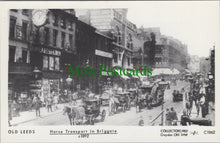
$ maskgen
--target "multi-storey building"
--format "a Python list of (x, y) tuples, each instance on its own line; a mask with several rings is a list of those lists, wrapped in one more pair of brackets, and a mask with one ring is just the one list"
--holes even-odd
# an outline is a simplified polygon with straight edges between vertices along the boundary
[(136, 31), (136, 27), (134, 24), (127, 20), (127, 9), (91, 9), (89, 10), (76, 10), (76, 14), (80, 17), (78, 18), (97, 28), (100, 32), (105, 34), (109, 36), (114, 40), (112, 44), (113, 44), (113, 59), (112, 63), (113, 67), (132, 68), (133, 66), (131, 59), (133, 48), (133, 37)]
[[(33, 40), (31, 50), (31, 65), (40, 70), (42, 74), (42, 86), (41, 95), (45, 97), (50, 95), (51, 93), (58, 94), (61, 86), (62, 82), (64, 82), (63, 78), (67, 77), (66, 68), (67, 64), (73, 65), (72, 61), (73, 54), (71, 53), (75, 51), (75, 27), (77, 18), (75, 16), (74, 10), (68, 10), (50, 9), (47, 15), (48, 19), (46, 24), (39, 28), (34, 25), (33, 24), (31, 28)], [(69, 57), (69, 60), (66, 60), (66, 57)], [(61, 57), (65, 56), (65, 58)]]
[(138, 36), (145, 40), (143, 51), (143, 63), (150, 66), (150, 67), (159, 68), (171, 68), (171, 69), (175, 68), (181, 71), (182, 71), (187, 68), (187, 65), (189, 61), (188, 58), (187, 47), (186, 45), (181, 43), (179, 40), (163, 35), (160, 34), (160, 29), (158, 28), (140, 28), (138, 31)]
[(200, 70), (200, 58), (196, 55), (191, 55), (190, 58), (190, 62), (188, 66), (189, 70), (194, 73), (201, 71)]
[(31, 13), (27, 10), (21, 10), (11, 9), (10, 12), (9, 43), (9, 70), (8, 75), (9, 81), (8, 79), (9, 89), (9, 100), (14, 100), (17, 102), (22, 102), (24, 98), (28, 97), (29, 82), (31, 78), (31, 74), (33, 69), (30, 64), (30, 52), (29, 37), (30, 17), (29, 17)]

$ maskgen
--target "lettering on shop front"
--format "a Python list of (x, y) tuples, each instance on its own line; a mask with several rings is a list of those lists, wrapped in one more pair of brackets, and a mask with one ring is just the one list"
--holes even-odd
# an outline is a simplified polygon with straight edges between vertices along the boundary
[(39, 52), (46, 54), (58, 56), (62, 55), (61, 54), (61, 52), (57, 50), (53, 50), (45, 48), (41, 48), (41, 51)]

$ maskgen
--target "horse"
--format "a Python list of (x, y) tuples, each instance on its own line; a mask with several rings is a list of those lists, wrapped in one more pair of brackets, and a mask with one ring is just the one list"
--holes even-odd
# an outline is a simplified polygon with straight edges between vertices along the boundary
[(82, 107), (74, 107), (72, 108), (65, 106), (63, 110), (63, 115), (67, 113), (68, 119), (69, 117), (70, 125), (79, 125), (83, 124), (83, 120), (85, 116), (85, 109)]

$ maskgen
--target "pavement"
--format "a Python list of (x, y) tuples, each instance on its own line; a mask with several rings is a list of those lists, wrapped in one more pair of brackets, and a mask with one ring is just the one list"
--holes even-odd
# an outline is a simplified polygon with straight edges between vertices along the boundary
[(41, 116), (40, 117), (36, 117), (36, 113), (34, 109), (33, 109), (29, 111), (24, 111), (19, 113), (20, 115), (16, 117), (13, 117), (11, 121), (10, 120), (11, 126), (16, 126), (21, 124), (25, 124), (25, 123), (33, 121), (38, 120), (41, 118), (43, 118), (53, 115), (57, 114), (62, 113), (62, 111), (64, 107), (67, 104), (58, 104), (58, 109), (55, 110), (52, 106), (53, 110), (52, 111), (54, 112), (48, 112), (46, 107), (42, 107), (40, 108), (40, 112)]

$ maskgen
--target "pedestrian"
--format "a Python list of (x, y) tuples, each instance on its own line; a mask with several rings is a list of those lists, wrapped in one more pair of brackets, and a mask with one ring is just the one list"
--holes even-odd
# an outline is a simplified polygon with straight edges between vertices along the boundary
[(202, 118), (205, 118), (208, 113), (208, 103), (207, 105), (205, 94), (204, 95), (202, 91), (201, 96), (202, 96), (200, 102), (202, 114)]
[(143, 116), (140, 116), (139, 125), (140, 126), (144, 126), (144, 123)]
[(188, 116), (189, 115), (190, 116), (191, 115), (191, 111), (193, 107), (194, 96), (193, 96), (191, 92), (189, 92), (189, 104), (190, 108)]
[(46, 104), (48, 112), (50, 112), (48, 111), (52, 112), (52, 104), (53, 102), (52, 97), (48, 96), (46, 102)]
[(40, 99), (36, 94), (34, 100), (33, 98), (33, 103), (36, 113), (36, 117), (39, 117), (37, 116), (41, 117), (40, 112), (41, 104), (42, 104)]
[(58, 108), (59, 96), (58, 95), (54, 95), (53, 97), (54, 109), (57, 110)]
[(8, 108), (9, 112), (8, 110), (8, 125), (11, 126), (12, 114), (11, 102), (10, 104), (9, 102)]
[(170, 126), (171, 124), (171, 118), (169, 108), (167, 108), (166, 111), (165, 118), (166, 116), (165, 121), (166, 126)]
[(178, 119), (177, 114), (173, 107), (171, 107), (170, 110), (170, 116), (172, 124), (173, 125), (177, 125), (177, 121)]
[(191, 125), (191, 121), (188, 115), (187, 114), (185, 108), (183, 111), (183, 115), (181, 115), (181, 121), (180, 122), (182, 126), (184, 126)]

